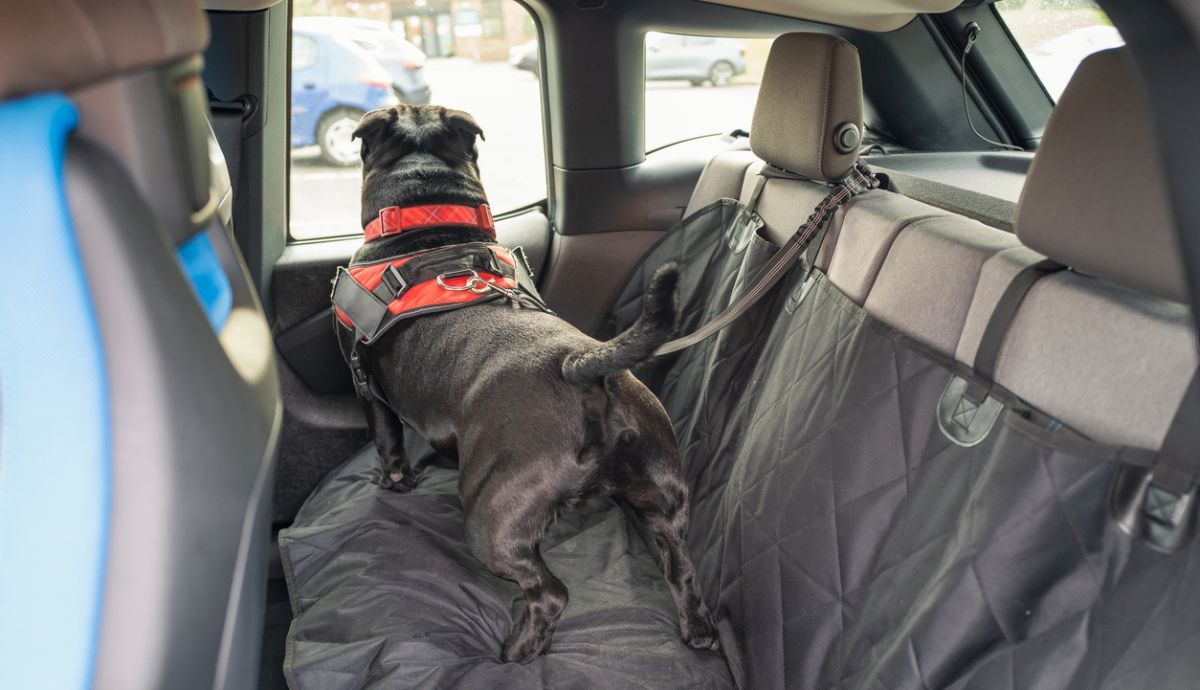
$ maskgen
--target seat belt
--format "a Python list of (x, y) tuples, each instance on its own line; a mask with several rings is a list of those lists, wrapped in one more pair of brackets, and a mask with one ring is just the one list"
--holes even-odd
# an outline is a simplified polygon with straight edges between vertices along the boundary
[[(834, 211), (854, 196), (878, 186), (878, 182), (867, 165), (859, 161), (818, 205), (806, 221), (800, 226), (789, 240), (759, 272), (747, 290), (732, 304), (711, 320), (690, 334), (667, 342), (655, 351), (654, 356), (661, 356), (688, 348), (708, 338), (727, 327), (745, 313), (776, 285), (794, 264), (798, 257), (829, 221)], [(755, 203), (767, 178), (760, 175), (760, 179), (751, 198)]]

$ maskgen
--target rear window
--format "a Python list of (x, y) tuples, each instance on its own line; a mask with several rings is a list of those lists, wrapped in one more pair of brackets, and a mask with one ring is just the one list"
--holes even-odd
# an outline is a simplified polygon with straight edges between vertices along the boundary
[(526, 9), (514, 0), (480, 0), (453, 2), (296, 2), (292, 46), (290, 236), (302, 240), (359, 234), (361, 169), (358, 143), (350, 137), (363, 113), (398, 103), (430, 103), (467, 111), (479, 122), (487, 139), (478, 142), (482, 180), (495, 215), (545, 199), (547, 188), (536, 26)]
[(994, 6), (1023, 52), (1052, 99), (1057, 101), (1081, 61), (1092, 53), (1124, 45), (1124, 40), (1103, 11), (1091, 0), (1003, 0)]
[(737, 129), (749, 130), (762, 73), (772, 39), (744, 39), (728, 37), (696, 36), (652, 32), (647, 34), (645, 42), (645, 136), (647, 149), (651, 150), (683, 140), (706, 135), (728, 133)]

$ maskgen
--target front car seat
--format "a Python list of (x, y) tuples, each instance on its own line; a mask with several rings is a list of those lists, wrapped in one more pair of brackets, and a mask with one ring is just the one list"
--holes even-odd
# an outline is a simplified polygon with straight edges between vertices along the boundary
[(0, 272), (7, 282), (0, 299), (0, 577), (0, 687), (247, 688), (256, 686), (269, 544), (269, 496), (281, 408), (268, 324), (219, 209), (222, 202), (211, 177), (206, 93), (200, 77), (208, 24), (198, 0), (110, 0), (103, 3), (7, 3), (0, 11), (0, 138), (0, 219)]

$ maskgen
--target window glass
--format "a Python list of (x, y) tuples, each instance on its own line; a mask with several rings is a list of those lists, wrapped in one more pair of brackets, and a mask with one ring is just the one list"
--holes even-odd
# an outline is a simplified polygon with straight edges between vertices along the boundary
[(652, 32), (646, 35), (646, 104), (645, 108), (646, 146), (650, 150), (693, 137), (731, 132), (736, 129), (749, 130), (759, 83), (772, 39), (741, 39), (718, 37), (685, 36)]
[(400, 103), (435, 104), (467, 111), (480, 123), (487, 139), (478, 142), (482, 180), (494, 213), (499, 214), (546, 198), (546, 169), (538, 68), (539, 53), (535, 26), (527, 11), (514, 0), (397, 0), (388, 3), (351, 0), (297, 0), (294, 6), (291, 127), (290, 234), (295, 240), (359, 234), (361, 169), (358, 143), (350, 136), (363, 112)]
[(317, 42), (310, 38), (302, 35), (293, 36), (292, 53), (292, 66), (293, 70), (303, 70), (311, 68), (316, 63), (317, 47)]
[(369, 52), (376, 52), (381, 48), (376, 42), (359, 39), (353, 39), (353, 42), (360, 47)]
[(1105, 13), (1091, 0), (1004, 0), (994, 5), (1049, 94), (1056, 102), (1080, 62), (1094, 52), (1123, 45), (1124, 41)]

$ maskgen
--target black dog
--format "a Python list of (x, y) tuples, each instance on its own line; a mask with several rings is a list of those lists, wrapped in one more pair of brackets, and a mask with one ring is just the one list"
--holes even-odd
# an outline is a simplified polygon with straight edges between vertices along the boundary
[[(378, 482), (387, 489), (416, 483), (403, 448), (402, 418), (442, 453), (459, 460), (459, 486), (470, 549), (492, 573), (519, 584), (528, 607), (503, 644), (502, 660), (526, 662), (545, 652), (568, 599), (567, 587), (547, 568), (538, 548), (545, 531), (558, 513), (600, 493), (626, 501), (652, 530), (678, 611), (683, 641), (695, 648), (719, 649), (717, 631), (697, 585), (693, 566), (687, 552), (688, 500), (672, 426), (659, 401), (627, 369), (645, 360), (672, 334), (675, 324), (677, 270), (665, 266), (654, 275), (640, 319), (627, 331), (609, 342), (597, 342), (552, 314), (532, 309), (515, 310), (500, 300), (405, 320), (367, 348), (367, 363), (394, 409), (378, 401), (367, 402), (367, 416), (382, 463)], [(469, 114), (436, 106), (398, 106), (366, 113), (353, 136), (362, 139), (363, 179), (362, 214), (364, 226), (386, 207), (437, 204), (477, 206), (486, 202), (478, 172), (476, 139), (483, 131)], [(354, 261), (374, 260), (451, 244), (495, 241), (476, 228), (434, 227), (385, 237), (363, 245)], [(344, 353), (349, 351), (354, 337), (348, 329), (338, 328)]]

